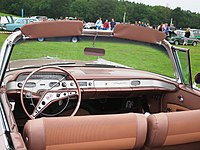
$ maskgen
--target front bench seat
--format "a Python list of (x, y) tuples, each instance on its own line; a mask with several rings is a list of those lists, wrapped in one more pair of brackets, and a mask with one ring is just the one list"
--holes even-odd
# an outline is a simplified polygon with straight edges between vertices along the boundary
[(147, 140), (145, 144), (145, 150), (199, 150), (200, 148), (200, 110), (193, 110), (189, 111), (174, 112), (166, 113), (160, 113), (151, 115), (147, 118), (148, 126), (147, 136)]
[(137, 149), (143, 147), (146, 139), (147, 128), (147, 124), (146, 117), (141, 114), (127, 113), (129, 114), (105, 115), (84, 116), (64, 117), (42, 118), (33, 120), (29, 120), (25, 125), (23, 134), (24, 140), (28, 150), (91, 150), (120, 150)]

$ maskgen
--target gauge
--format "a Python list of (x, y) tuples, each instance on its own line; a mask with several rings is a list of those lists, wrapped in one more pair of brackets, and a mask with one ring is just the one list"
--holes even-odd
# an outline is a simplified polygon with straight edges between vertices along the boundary
[(34, 82), (27, 82), (25, 85), (25, 87), (30, 88), (36, 87), (36, 83)]

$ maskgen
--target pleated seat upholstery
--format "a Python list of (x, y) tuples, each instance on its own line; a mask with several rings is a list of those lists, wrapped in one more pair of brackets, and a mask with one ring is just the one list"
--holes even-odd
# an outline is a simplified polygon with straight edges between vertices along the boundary
[(23, 135), (26, 145), (29, 150), (84, 150), (120, 150), (137, 149), (143, 147), (146, 139), (147, 129), (147, 122), (145, 117), (143, 114), (127, 113), (129, 114), (105, 115), (100, 115), (65, 117), (60, 117), (42, 118), (28, 121), (25, 126)]
[(199, 150), (200, 148), (200, 110), (192, 110), (190, 111), (173, 112), (167, 113), (162, 113), (154, 114), (150, 115), (147, 119), (148, 123), (148, 128), (147, 139), (145, 145), (145, 149), (148, 150), (156, 150), (160, 149), (165, 150)]

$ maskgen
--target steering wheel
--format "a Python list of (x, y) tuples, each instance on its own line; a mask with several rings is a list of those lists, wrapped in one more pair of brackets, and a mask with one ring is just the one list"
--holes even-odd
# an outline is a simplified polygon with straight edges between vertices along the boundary
[[(75, 108), (71, 116), (74, 116), (77, 112), (80, 106), (81, 100), (81, 91), (79, 85), (76, 80), (74, 76), (70, 73), (64, 69), (60, 67), (50, 66), (46, 66), (37, 69), (33, 71), (28, 75), (23, 84), (21, 89), (20, 96), (22, 107), (27, 115), (30, 119), (35, 119), (38, 115), (42, 113), (44, 109), (45, 109), (51, 104), (60, 100), (67, 99), (69, 99), (73, 97), (78, 97), (78, 100)], [(62, 73), (63, 71), (66, 76), (61, 79), (50, 87), (52, 88), (48, 89), (44, 89), (46, 90), (39, 93), (41, 94), (37, 94), (31, 91), (26, 88), (26, 84), (27, 84), (29, 79), (36, 73), (43, 70), (47, 70), (45, 69), (55, 69), (61, 71)], [(27, 110), (24, 104), (24, 95), (31, 92), (34, 96), (40, 97), (32, 113), (30, 114)], [(70, 83), (73, 87), (69, 89), (67, 83), (63, 81), (67, 75), (68, 76), (69, 76), (72, 81)], [(60, 85), (61, 81), (62, 82), (62, 86), (61, 88), (56, 85)]]

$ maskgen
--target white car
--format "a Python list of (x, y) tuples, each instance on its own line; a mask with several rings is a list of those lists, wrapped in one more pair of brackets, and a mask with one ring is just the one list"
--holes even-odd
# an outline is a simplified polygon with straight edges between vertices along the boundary
[(84, 28), (87, 29), (96, 29), (96, 24), (92, 22), (89, 22), (85, 24)]

